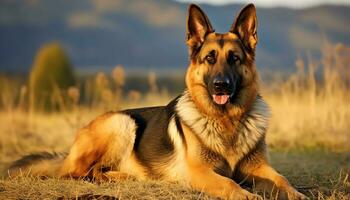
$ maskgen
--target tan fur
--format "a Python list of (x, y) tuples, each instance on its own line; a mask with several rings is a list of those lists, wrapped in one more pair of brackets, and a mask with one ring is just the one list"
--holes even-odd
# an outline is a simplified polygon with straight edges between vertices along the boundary
[(162, 171), (166, 171), (168, 175), (163, 178), (170, 181), (174, 181), (181, 182), (185, 184), (187, 184), (188, 183), (187, 178), (189, 175), (188, 167), (186, 163), (187, 162), (184, 162), (186, 155), (187, 146), (185, 140), (182, 140), (182, 139), (179, 134), (175, 124), (175, 120), (176, 119), (172, 118), (169, 123), (168, 130), (169, 135), (174, 145), (175, 150), (173, 155), (168, 164), (161, 169)]
[[(231, 123), (232, 121), (239, 120), (244, 112), (246, 112), (253, 102), (257, 94), (258, 89), (258, 76), (255, 67), (252, 63), (253, 61), (247, 58), (246, 63), (239, 64), (238, 72), (244, 77), (242, 85), (245, 87), (241, 92), (238, 101), (238, 105), (233, 106), (229, 104), (227, 106), (227, 114), (224, 114), (216, 108), (207, 92), (207, 87), (205, 84), (203, 75), (207, 74), (209, 66), (204, 63), (199, 63), (195, 60), (192, 60), (186, 74), (186, 84), (193, 99), (196, 104), (198, 109), (205, 115), (220, 119), (227, 129), (234, 131), (236, 125)], [(201, 50), (201, 53), (206, 54), (208, 51), (215, 50), (222, 52), (228, 51), (228, 48), (242, 53), (242, 51), (236, 46), (234, 44), (238, 39), (236, 35), (231, 33), (224, 34), (224, 38), (225, 42), (222, 48), (217, 44), (218, 36), (214, 33), (210, 33), (205, 41)], [(225, 55), (221, 53), (217, 63), (214, 67), (221, 66), (225, 63)]]
[(98, 179), (104, 177), (101, 171), (104, 166), (112, 167), (112, 170), (117, 170), (121, 172), (126, 171), (131, 175), (135, 175), (139, 177), (143, 177), (144, 171), (137, 163), (132, 153), (132, 149), (135, 141), (136, 124), (129, 116), (117, 113), (108, 113), (99, 117), (84, 128), (78, 132), (77, 136), (68, 156), (61, 167), (59, 176), (68, 177), (83, 177), (88, 176), (89, 173), (93, 173), (93, 177)]
[(306, 198), (302, 194), (295, 190), (288, 182), (286, 178), (281, 175), (268, 164), (264, 147), (260, 147), (261, 149), (254, 154), (252, 160), (256, 160), (253, 162), (245, 161), (245, 163), (241, 164), (239, 168), (240, 173), (244, 176), (245, 181), (255, 185), (255, 189), (272, 195), (273, 198), (278, 199), (301, 199)]
[[(179, 113), (187, 124), (183, 124), (188, 151), (186, 155), (191, 176), (191, 185), (198, 189), (202, 189), (210, 194), (226, 198), (231, 197), (230, 192), (235, 193), (238, 200), (240, 195), (244, 193), (248, 199), (253, 196), (232, 181), (214, 173), (212, 163), (205, 163), (207, 159), (199, 155), (204, 151), (208, 152), (212, 151), (217, 153), (226, 159), (231, 169), (243, 174), (252, 183), (252, 177), (260, 187), (271, 191), (274, 187), (278, 188), (278, 199), (303, 199), (304, 196), (291, 187), (287, 181), (272, 168), (268, 164), (266, 153), (265, 136), (265, 130), (253, 132), (254, 128), (260, 126), (258, 123), (250, 123), (250, 119), (245, 117), (252, 110), (260, 109), (253, 106), (260, 102), (256, 100), (258, 92), (259, 79), (254, 62), (254, 55), (257, 42), (255, 8), (248, 6), (242, 10), (255, 14), (250, 15), (245, 13), (237, 18), (230, 32), (223, 34), (218, 34), (211, 32), (211, 26), (209, 26), (206, 36), (195, 56), (192, 55), (196, 46), (192, 46), (195, 39), (189, 37), (188, 44), (191, 51), (192, 58), (186, 76), (186, 83), (190, 97), (196, 108), (192, 110), (197, 110), (202, 114), (195, 114), (188, 109), (194, 106), (188, 105), (179, 109)], [(241, 88), (234, 104), (227, 104), (224, 110), (217, 108), (208, 92), (207, 85), (205, 78), (207, 74), (226, 71), (231, 69), (235, 71), (231, 73), (237, 73), (242, 77)], [(226, 61), (226, 52), (232, 51), (240, 57), (240, 62), (235, 64), (234, 70)], [(216, 52), (216, 62), (213, 64), (201, 60), (212, 51)], [(236, 139), (235, 147), (232, 148), (224, 142)], [(205, 136), (206, 131), (205, 126), (216, 127), (214, 131), (210, 130), (210, 134)], [(244, 53), (245, 50), (241, 49), (241, 45), (247, 45), (246, 48), (250, 49), (249, 53)], [(247, 130), (240, 126), (243, 120)], [(194, 21), (198, 20), (198, 16), (194, 16)], [(241, 27), (239, 23), (246, 23)], [(183, 105), (180, 98), (179, 105)], [(264, 126), (267, 126), (267, 122), (263, 122)], [(202, 26), (207, 26), (204, 22)], [(251, 155), (256, 155), (251, 159)], [(238, 138), (243, 135), (242, 139)], [(205, 15), (203, 18), (207, 19)], [(193, 116), (189, 118), (186, 116)], [(257, 119), (255, 115), (254, 120)]]
[(187, 143), (186, 150), (186, 160), (189, 171), (189, 182), (192, 187), (198, 190), (203, 191), (209, 194), (217, 197), (221, 197), (227, 199), (254, 199), (258, 197), (243, 189), (236, 183), (232, 180), (226, 177), (216, 174), (213, 170), (213, 166), (212, 166), (204, 160), (202, 159), (201, 154), (202, 148), (206, 148), (205, 147), (192, 131), (186, 125), (182, 124), (182, 127), (184, 131), (185, 137)]

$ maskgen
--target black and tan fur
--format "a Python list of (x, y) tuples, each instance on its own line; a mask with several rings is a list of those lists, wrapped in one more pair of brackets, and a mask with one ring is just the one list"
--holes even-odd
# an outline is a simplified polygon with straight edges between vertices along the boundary
[[(98, 117), (77, 133), (76, 139), (68, 155), (50, 155), (46, 154), (32, 155), (16, 162), (9, 171), (10, 175), (30, 172), (35, 175), (81, 178), (91, 178), (95, 180), (124, 179), (131, 177), (139, 179), (156, 179), (177, 182), (205, 192), (211, 195), (228, 199), (259, 199), (258, 195), (253, 194), (241, 188), (238, 182), (242, 181), (268, 192), (275, 190), (278, 199), (305, 199), (303, 195), (290, 186), (286, 179), (275, 171), (268, 163), (265, 139), (265, 134), (268, 127), (269, 107), (259, 94), (258, 76), (254, 61), (256, 45), (258, 41), (257, 32), (257, 19), (254, 5), (250, 4), (241, 11), (232, 26), (229, 32), (223, 34), (215, 33), (207, 17), (201, 9), (194, 4), (189, 7), (187, 34), (190, 61), (186, 76), (186, 90), (166, 106), (126, 110), (118, 112), (110, 112)], [(227, 88), (221, 93), (214, 91), (222, 86), (217, 86), (215, 81), (217, 77), (225, 77)], [(213, 100), (212, 95), (226, 95), (230, 95), (229, 101), (216, 104)]]

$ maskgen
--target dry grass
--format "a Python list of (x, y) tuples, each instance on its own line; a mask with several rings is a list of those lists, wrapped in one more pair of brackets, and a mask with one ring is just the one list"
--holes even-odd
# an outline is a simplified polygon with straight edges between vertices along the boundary
[(90, 182), (82, 181), (52, 179), (42, 180), (32, 177), (21, 177), (8, 181), (0, 181), (0, 196), (3, 199), (75, 199), (79, 198), (84, 199), (111, 199), (115, 198), (122, 199), (188, 199), (210, 199), (210, 197), (200, 192), (192, 191), (177, 184), (173, 184), (164, 182), (154, 182), (156, 181), (143, 182), (127, 181), (120, 183), (109, 183), (95, 184)]
[(270, 129), (268, 137), (268, 141), (271, 146), (286, 148), (298, 147), (317, 148), (326, 148), (335, 151), (349, 151), (350, 133), (350, 108), (349, 104), (350, 100), (350, 91), (349, 87), (350, 75), (350, 68), (348, 64), (350, 56), (350, 48), (344, 46), (340, 44), (333, 45), (326, 43), (323, 54), (323, 59), (320, 61), (313, 60), (310, 55), (307, 63), (300, 59), (296, 60), (297, 72), (283, 81), (278, 81), (268, 87), (264, 87), (264, 93), (266, 98), (272, 109), (272, 116)]
[[(51, 179), (42, 180), (35, 177), (24, 176), (8, 180), (0, 180), (0, 199), (55, 199), (59, 198), (68, 199), (73, 199), (85, 197), (105, 198), (114, 197), (121, 199), (213, 199), (202, 193), (194, 191), (174, 183), (159, 182), (151, 181), (144, 182), (129, 181), (113, 183), (107, 183), (97, 184), (81, 180), (69, 180)], [(350, 182), (349, 178), (350, 168), (350, 155), (342, 153), (335, 153), (324, 151), (310, 151), (288, 152), (274, 151), (270, 153), (273, 166), (288, 178), (290, 182), (302, 192), (308, 195), (311, 199), (330, 200), (346, 200), (350, 199)]]
[[(350, 48), (340, 45), (326, 45), (322, 60), (316, 61), (310, 58), (307, 63), (300, 59), (296, 61), (297, 72), (288, 77), (273, 81), (263, 87), (262, 92), (272, 109), (272, 117), (267, 139), (268, 143), (271, 148), (271, 161), (274, 167), (287, 177), (291, 183), (313, 199), (327, 199), (331, 200), (350, 199), (350, 184), (349, 180), (350, 168), (350, 105), (350, 94), (349, 83), (350, 71), (348, 66), (350, 55)], [(148, 78), (149, 92), (145, 94), (134, 90), (127, 93), (122, 87), (125, 82), (124, 72), (119, 66), (112, 74), (112, 78), (108, 78), (105, 74), (100, 74), (83, 87), (70, 89), (67, 93), (71, 100), (72, 105), (67, 106), (65, 102), (59, 100), (61, 111), (53, 113), (43, 113), (31, 112), (25, 101), (27, 93), (26, 87), (21, 86), (7, 80), (7, 87), (1, 87), (0, 136), (0, 171), (5, 170), (8, 164), (23, 155), (31, 152), (46, 151), (67, 151), (72, 143), (76, 130), (104, 111), (112, 109), (119, 109), (166, 104), (173, 97), (165, 90), (159, 89), (156, 75), (151, 72)], [(208, 196), (182, 187), (176, 184), (157, 182), (138, 182), (130, 181), (118, 183), (104, 183), (99, 185), (79, 180), (65, 180), (53, 179), (41, 180), (34, 177), (23, 176), (15, 179), (0, 179), (0, 199), (38, 199), (75, 198), (82, 195), (88, 199), (99, 198), (103, 197), (88, 195), (105, 195), (104, 197), (116, 197), (122, 199), (210, 199)], [(81, 100), (87, 99), (88, 104)], [(81, 93), (89, 96), (82, 97)], [(122, 93), (125, 98), (120, 98)]]

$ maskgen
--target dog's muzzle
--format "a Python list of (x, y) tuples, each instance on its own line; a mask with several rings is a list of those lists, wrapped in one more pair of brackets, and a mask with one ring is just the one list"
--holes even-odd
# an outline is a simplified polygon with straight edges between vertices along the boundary
[(233, 95), (234, 97), (235, 85), (235, 84), (233, 80), (226, 76), (222, 76), (218, 75), (213, 80), (213, 92), (212, 97), (214, 102), (219, 105), (224, 105), (229, 102), (229, 100)]

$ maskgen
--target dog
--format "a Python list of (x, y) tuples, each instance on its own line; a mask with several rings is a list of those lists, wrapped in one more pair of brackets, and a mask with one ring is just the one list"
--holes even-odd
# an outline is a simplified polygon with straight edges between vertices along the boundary
[(187, 30), (187, 42), (190, 60), (185, 79), (186, 87), (185, 91), (165, 106), (141, 108), (106, 113), (100, 116), (78, 131), (75, 141), (68, 154), (59, 154), (43, 153), (28, 155), (13, 163), (8, 172), (13, 176), (21, 172), (29, 172), (34, 175), (43, 176), (82, 178), (91, 178), (96, 181), (111, 180), (122, 180), (133, 177), (139, 180), (151, 179), (177, 182), (204, 192), (212, 196), (227, 199), (260, 199), (261, 197), (242, 188), (238, 183), (243, 182), (260, 190), (271, 192), (279, 199), (306, 199), (306, 197), (291, 186), (285, 178), (274, 170), (269, 164), (265, 139), (269, 118), (269, 107), (259, 93), (259, 79), (254, 60), (258, 40), (257, 29), (258, 24), (255, 6), (251, 3), (241, 10), (228, 32), (223, 34), (215, 32), (207, 16), (197, 5), (191, 4), (188, 9)]

